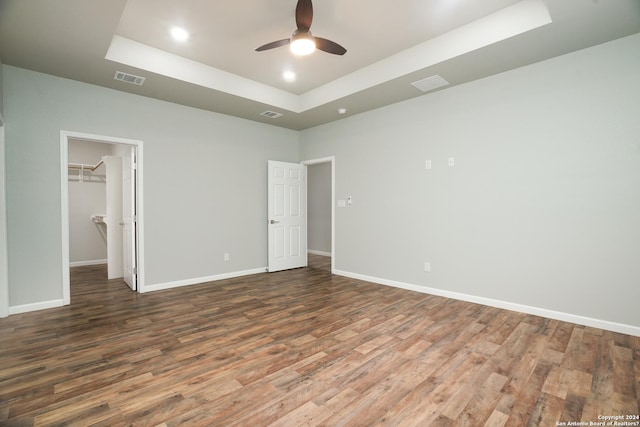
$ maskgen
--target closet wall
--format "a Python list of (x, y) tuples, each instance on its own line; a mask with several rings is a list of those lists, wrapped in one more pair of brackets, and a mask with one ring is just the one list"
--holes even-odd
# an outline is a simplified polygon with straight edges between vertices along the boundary
[[(106, 225), (93, 222), (92, 216), (98, 214), (106, 214), (106, 169), (104, 164), (93, 172), (85, 172), (81, 182), (79, 178), (80, 172), (69, 168), (69, 232), (70, 266), (102, 264), (107, 264), (107, 252)], [(95, 165), (106, 155), (112, 155), (115, 146), (111, 144), (71, 140), (68, 146), (68, 153), (69, 163), (78, 163)]]

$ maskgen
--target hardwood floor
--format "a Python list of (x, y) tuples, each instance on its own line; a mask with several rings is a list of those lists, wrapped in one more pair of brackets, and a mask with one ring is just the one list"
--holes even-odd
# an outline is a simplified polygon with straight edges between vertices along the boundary
[(0, 426), (50, 425), (143, 426), (391, 426), (555, 426), (566, 421), (598, 422), (600, 416), (640, 414), (640, 338), (509, 311), (397, 289), (331, 275), (327, 258), (312, 256), (309, 268), (239, 278), (140, 295), (132, 292), (120, 280), (107, 281), (105, 267), (83, 267), (72, 270), (72, 305), (0, 319)]

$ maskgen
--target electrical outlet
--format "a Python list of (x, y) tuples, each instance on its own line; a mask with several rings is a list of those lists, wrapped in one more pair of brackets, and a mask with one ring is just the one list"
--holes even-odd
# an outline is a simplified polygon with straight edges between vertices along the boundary
[(454, 157), (449, 157), (448, 160), (448, 166), (453, 167), (454, 165)]
[(431, 270), (431, 266), (430, 262), (424, 262), (424, 271), (426, 272), (430, 272)]
[(224, 261), (229, 261), (230, 259), (229, 253), (224, 253), (223, 257)]

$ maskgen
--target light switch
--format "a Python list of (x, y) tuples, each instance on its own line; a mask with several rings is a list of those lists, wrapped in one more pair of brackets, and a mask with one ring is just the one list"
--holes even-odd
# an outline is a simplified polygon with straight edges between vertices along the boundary
[(352, 197), (349, 195), (347, 198), (347, 204), (351, 205), (352, 203)]
[(425, 160), (425, 168), (426, 170), (430, 170), (432, 167), (432, 161), (430, 160)]

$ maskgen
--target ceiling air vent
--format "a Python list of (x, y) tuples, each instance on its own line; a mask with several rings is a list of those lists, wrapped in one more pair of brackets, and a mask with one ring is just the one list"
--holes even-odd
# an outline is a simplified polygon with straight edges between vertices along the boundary
[(443, 86), (449, 85), (449, 82), (445, 80), (445, 79), (438, 75), (435, 75), (412, 83), (413, 86), (424, 92), (427, 92)]
[(264, 111), (266, 112), (262, 112), (261, 115), (266, 117), (274, 119), (283, 116), (283, 114), (272, 111)]
[(114, 78), (116, 80), (117, 80), (137, 85), (141, 85), (144, 83), (145, 79), (144, 77), (138, 76), (131, 74), (125, 73), (120, 71), (116, 71)]

